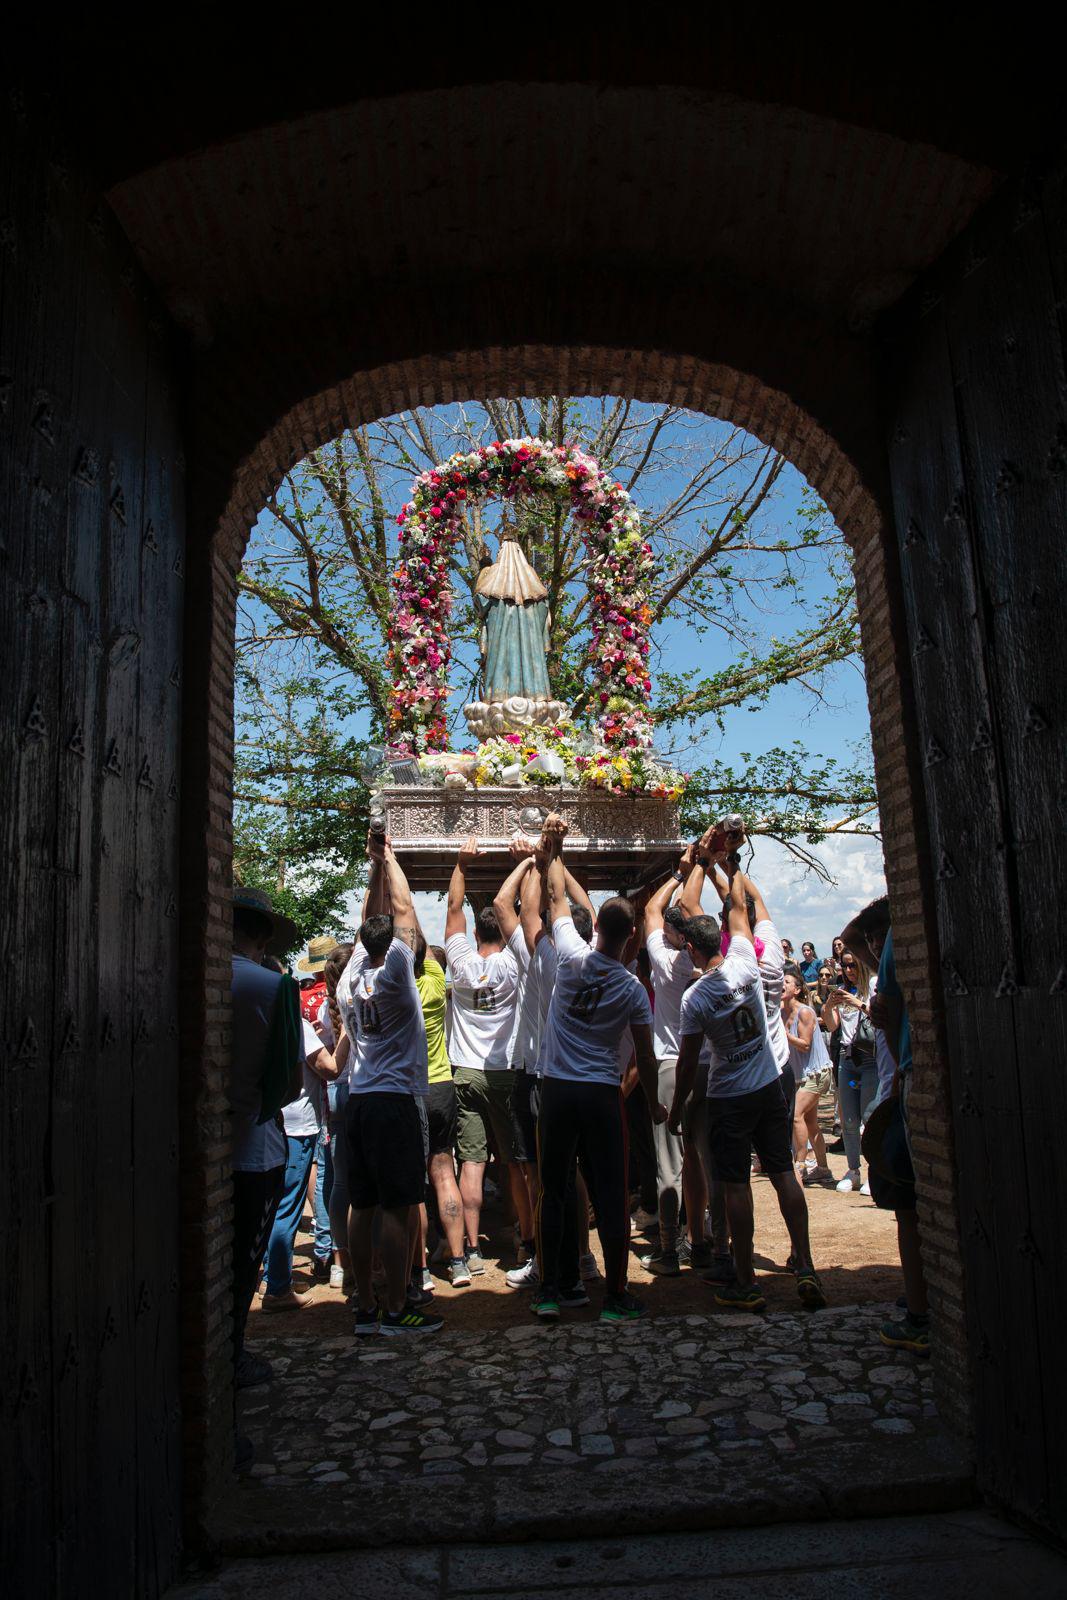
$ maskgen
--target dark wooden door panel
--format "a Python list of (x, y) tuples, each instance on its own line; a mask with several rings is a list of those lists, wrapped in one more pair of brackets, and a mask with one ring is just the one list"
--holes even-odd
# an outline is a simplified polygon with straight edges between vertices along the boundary
[(1060, 295), (1065, 270), (1053, 244), (1067, 241), (1060, 184), (1006, 195), (971, 228), (930, 284), (901, 311), (888, 370), (888, 441), (911, 652), (925, 751), (926, 804), (931, 837), (956, 1138), (978, 1465), (983, 1486), (1019, 1512), (1061, 1532), (1067, 1529), (1067, 1445), (1059, 1420), (1067, 1411), (1062, 1332), (1067, 1312), (1058, 1233), (1065, 1188), (1060, 1132), (1067, 1123), (1067, 943), (1065, 939), (1067, 715), (1062, 596), (1067, 586), (1067, 411)]

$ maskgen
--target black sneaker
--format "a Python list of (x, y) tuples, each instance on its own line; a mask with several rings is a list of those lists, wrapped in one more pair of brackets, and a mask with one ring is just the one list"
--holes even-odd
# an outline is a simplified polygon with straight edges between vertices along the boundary
[(584, 1307), (590, 1305), (590, 1298), (580, 1280), (573, 1287), (559, 1291), (557, 1296), (558, 1306), (571, 1309)]
[(313, 1259), (312, 1278), (314, 1282), (329, 1282), (332, 1264), (331, 1257), (320, 1257), (316, 1255)]
[(237, 1362), (235, 1374), (235, 1387), (239, 1389), (251, 1388), (263, 1385), (269, 1382), (274, 1374), (270, 1362), (243, 1348)]
[(627, 1291), (616, 1294), (610, 1294), (606, 1296), (600, 1316), (600, 1322), (618, 1323), (638, 1320), (644, 1313), (645, 1308), (642, 1302)]
[(354, 1332), (356, 1336), (367, 1335), (373, 1335), (379, 1333), (379, 1314), (377, 1308), (367, 1310), (356, 1308)]
[(730, 1284), (734, 1281), (735, 1273), (732, 1255), (728, 1252), (719, 1254), (713, 1252), (708, 1267), (701, 1272), (702, 1279), (712, 1285)]
[(383, 1310), (379, 1318), (379, 1328), (382, 1335), (389, 1336), (398, 1336), (410, 1334), (425, 1334), (439, 1332), (444, 1325), (443, 1317), (425, 1312), (416, 1306), (408, 1304), (400, 1313), (393, 1313)]
[(680, 1251), (667, 1251), (658, 1250), (639, 1257), (639, 1263), (646, 1271), (653, 1275), (676, 1276), (680, 1275)]
[(556, 1291), (548, 1291), (543, 1288), (534, 1292), (531, 1298), (530, 1309), (532, 1314), (547, 1322), (555, 1322), (559, 1320), (560, 1312), (560, 1299)]

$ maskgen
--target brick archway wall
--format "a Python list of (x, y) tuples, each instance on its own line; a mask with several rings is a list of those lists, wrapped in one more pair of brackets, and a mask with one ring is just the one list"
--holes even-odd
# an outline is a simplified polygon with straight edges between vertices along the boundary
[[(190, 577), (186, 650), (183, 853), (183, 1275), (189, 1290), (183, 1297), (186, 1519), (192, 1539), (211, 1538), (230, 1471), (229, 1334), (229, 1137), (226, 1093), (232, 849), (233, 689), (236, 577), (249, 533), (268, 495), (293, 463), (341, 430), (414, 405), (440, 404), (490, 393), (615, 394), (683, 406), (737, 423), (783, 453), (823, 498), (852, 546), (895, 941), (913, 1022), (916, 1076), (912, 1107), (922, 1223), (937, 1330), (937, 1377), (942, 1414), (962, 1434), (969, 1430), (969, 1387), (951, 1113), (937, 979), (936, 934), (920, 910), (929, 870), (916, 726), (908, 665), (898, 562), (884, 495), (884, 465), (878, 453), (857, 461), (787, 395), (733, 369), (690, 358), (635, 350), (532, 345), (402, 361), (374, 368), (298, 402), (233, 470), (228, 499), (214, 526), (208, 557)], [(214, 495), (205, 483), (199, 499), (207, 507)]]

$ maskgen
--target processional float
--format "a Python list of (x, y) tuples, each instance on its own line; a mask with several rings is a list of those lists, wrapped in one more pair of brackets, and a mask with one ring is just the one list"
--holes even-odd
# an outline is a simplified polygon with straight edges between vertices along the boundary
[[(460, 842), (474, 833), (483, 851), (466, 878), (475, 895), (495, 890), (510, 866), (509, 846), (519, 833), (534, 837), (553, 810), (567, 821), (567, 862), (589, 889), (631, 893), (669, 870), (681, 848), (678, 809), (686, 778), (659, 760), (653, 750), (648, 663), (652, 556), (630, 497), (592, 458), (573, 448), (530, 438), (504, 441), (455, 456), (416, 479), (411, 500), (400, 513), (400, 557), (394, 576), (390, 663), (393, 671), (389, 744), (372, 767), (372, 825), (384, 826), (413, 889), (445, 890)], [(446, 711), (451, 654), (449, 560), (470, 507), (495, 497), (509, 500), (528, 495), (551, 495), (568, 504), (584, 538), (591, 630), (582, 715), (552, 694), (548, 665), (551, 592), (514, 537), (503, 532), (495, 561), (484, 557), (473, 600), (482, 629), (479, 697), (463, 708), (471, 742), (466, 749), (450, 750)]]

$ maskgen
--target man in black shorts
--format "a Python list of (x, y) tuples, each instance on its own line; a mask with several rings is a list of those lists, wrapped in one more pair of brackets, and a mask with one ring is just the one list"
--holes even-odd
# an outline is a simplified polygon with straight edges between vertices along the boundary
[[(407, 1303), (410, 1211), (421, 1203), (425, 1194), (426, 1160), (418, 1101), (428, 1089), (426, 1032), (414, 973), (417, 926), (409, 885), (387, 841), (371, 833), (367, 842), (372, 874), (366, 909), (355, 950), (338, 986), (337, 1001), (354, 1050), (345, 1128), (351, 1207), (349, 1242), (357, 1289), (356, 1334), (394, 1334), (438, 1332), (443, 1320)], [(386, 1304), (376, 1309), (372, 1287), (373, 1226), (375, 1210), (381, 1212), (380, 1251), (386, 1277)]]
[(687, 945), (694, 964), (703, 974), (684, 996), (681, 1009), (681, 1047), (670, 1127), (679, 1129), (705, 1037), (711, 1048), (707, 1106), (710, 1159), (713, 1178), (724, 1186), (735, 1268), (735, 1281), (714, 1290), (718, 1303), (744, 1310), (761, 1310), (766, 1303), (757, 1286), (753, 1266), (754, 1219), (750, 1177), (751, 1150), (754, 1146), (763, 1170), (774, 1187), (791, 1240), (798, 1293), (804, 1305), (813, 1310), (826, 1304), (811, 1261), (806, 1200), (794, 1174), (790, 1118), (768, 1029), (762, 979), (749, 923), (746, 897), (758, 898), (758, 892), (740, 868), (730, 867), (730, 887), (723, 900), (730, 945), (724, 958), (720, 951), (722, 929), (715, 918), (697, 915), (687, 923)]

